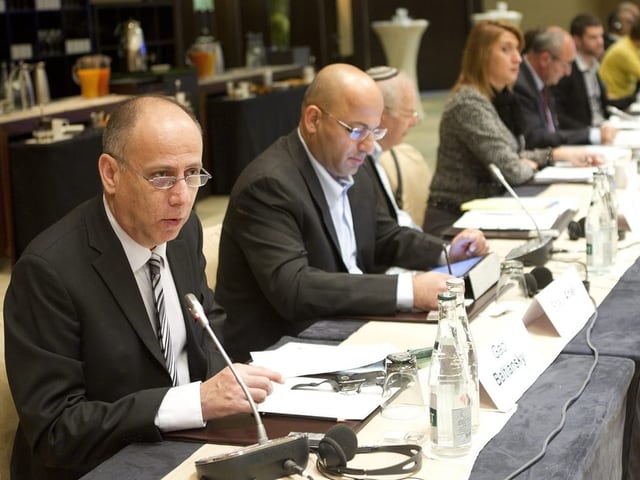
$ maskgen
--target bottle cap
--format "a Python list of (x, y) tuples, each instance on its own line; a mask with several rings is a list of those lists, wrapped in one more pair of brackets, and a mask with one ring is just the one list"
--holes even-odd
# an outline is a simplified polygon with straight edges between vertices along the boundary
[(456, 295), (452, 292), (443, 292), (438, 294), (438, 300), (441, 301), (447, 301), (454, 300), (456, 299)]

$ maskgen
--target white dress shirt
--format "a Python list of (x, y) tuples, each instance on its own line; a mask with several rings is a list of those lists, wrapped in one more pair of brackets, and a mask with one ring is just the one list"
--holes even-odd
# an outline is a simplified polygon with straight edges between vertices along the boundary
[[(348, 189), (353, 183), (353, 177), (337, 180), (316, 160), (309, 150), (298, 128), (298, 135), (304, 147), (313, 168), (318, 178), (329, 207), (333, 223), (339, 239), (342, 257), (349, 273), (362, 274), (362, 270), (356, 264), (357, 247), (352, 216), (347, 194)], [(413, 309), (413, 293), (412, 272), (399, 273), (396, 294), (396, 305), (398, 310), (405, 311)], [(343, 207), (347, 218), (347, 223), (342, 219)], [(350, 233), (344, 230), (350, 228)], [(343, 241), (349, 242), (343, 246)]]
[[(161, 431), (169, 431), (204, 427), (205, 423), (202, 416), (200, 397), (200, 382), (190, 382), (190, 378), (186, 346), (186, 331), (185, 322), (178, 295), (166, 255), (166, 243), (154, 247), (154, 252), (161, 256), (165, 262), (161, 272), (161, 278), (165, 300), (165, 304), (171, 337), (172, 347), (175, 357), (178, 379), (178, 386), (171, 388), (165, 396), (156, 415), (155, 424)], [(103, 197), (104, 204), (108, 219), (122, 245), (135, 278), (152, 327), (156, 331), (155, 318), (155, 306), (148, 262), (152, 252), (147, 248), (142, 246), (133, 240), (120, 226), (110, 210), (105, 198)]]
[(383, 152), (381, 147), (376, 141), (374, 151), (371, 155), (374, 161), (373, 163), (384, 190), (396, 213), (397, 221), (399, 225), (411, 228), (422, 232), (422, 228), (415, 223), (409, 213), (404, 210), (400, 209), (397, 203), (393, 192), (386, 172), (380, 161), (380, 158)]

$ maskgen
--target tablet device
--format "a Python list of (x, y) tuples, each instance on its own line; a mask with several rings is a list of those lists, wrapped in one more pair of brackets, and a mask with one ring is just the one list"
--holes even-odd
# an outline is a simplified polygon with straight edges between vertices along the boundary
[[(485, 257), (482, 256), (478, 256), (456, 262), (451, 263), (451, 272), (454, 276), (459, 277), (463, 277), (476, 265)], [(444, 273), (449, 273), (448, 265), (443, 265), (433, 268), (432, 271)]]

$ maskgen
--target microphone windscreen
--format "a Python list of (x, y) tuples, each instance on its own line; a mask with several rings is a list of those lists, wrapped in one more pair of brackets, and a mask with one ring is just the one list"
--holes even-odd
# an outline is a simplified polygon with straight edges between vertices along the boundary
[(538, 289), (541, 290), (543, 289), (553, 281), (553, 276), (550, 270), (543, 266), (537, 266), (530, 272), (536, 280)]
[(334, 440), (342, 449), (347, 460), (351, 460), (355, 455), (357, 448), (357, 437), (355, 433), (351, 428), (344, 424), (337, 424), (329, 429), (324, 436)]
[(527, 293), (529, 297), (533, 297), (538, 291), (538, 284), (535, 277), (530, 273), (525, 273), (524, 276), (527, 289)]

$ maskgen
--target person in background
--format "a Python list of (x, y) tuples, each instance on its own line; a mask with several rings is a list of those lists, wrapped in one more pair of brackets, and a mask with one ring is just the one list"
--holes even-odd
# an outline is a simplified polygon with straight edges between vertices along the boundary
[(631, 26), (629, 33), (620, 39), (605, 52), (600, 66), (599, 73), (607, 88), (607, 95), (609, 102), (624, 110), (636, 100), (640, 78), (640, 20)]
[(377, 186), (382, 207), (401, 225), (420, 230), (422, 228), (414, 222), (409, 213), (400, 208), (391, 187), (389, 179), (381, 162), (381, 157), (384, 152), (389, 152), (394, 156), (393, 148), (399, 145), (410, 129), (416, 125), (419, 119), (418, 113), (415, 109), (416, 101), (416, 89), (411, 79), (403, 72), (391, 67), (381, 66), (372, 68), (366, 71), (376, 82), (383, 96), (384, 108), (379, 126), (386, 129), (386, 135), (374, 143), (374, 151), (367, 158), (363, 166), (373, 177)]
[(525, 141), (525, 146), (529, 149), (581, 144), (612, 144), (617, 129), (606, 125), (595, 128), (587, 126), (576, 128), (563, 128), (559, 125), (554, 96), (548, 91), (564, 77), (571, 74), (576, 51), (574, 40), (566, 31), (559, 27), (552, 26), (545, 29), (533, 37), (521, 64), (519, 74), (514, 86), (514, 90), (522, 117)]
[(629, 34), (631, 27), (636, 21), (640, 19), (640, 8), (637, 3), (630, 1), (623, 1), (607, 16), (607, 30), (604, 34), (604, 45), (605, 51), (614, 43), (621, 38)]
[[(379, 87), (366, 73), (350, 65), (335, 63), (321, 69), (305, 93), (298, 128), (275, 142), (244, 169), (233, 187), (222, 228), (216, 296), (227, 312), (225, 327), (225, 344), (237, 360), (248, 358), (251, 351), (268, 347), (285, 335), (296, 335), (320, 318), (356, 315), (391, 315), (400, 310), (428, 310), (437, 308), (437, 294), (445, 290), (448, 275), (436, 272), (413, 274), (385, 275), (381, 269), (392, 265), (413, 270), (426, 270), (444, 262), (443, 243), (411, 228), (402, 227), (383, 210), (377, 208), (377, 188), (370, 174), (360, 168), (386, 131), (379, 125), (385, 104)], [(454, 238), (448, 249), (452, 261), (488, 253), (488, 247), (481, 232), (469, 229)]]
[(508, 182), (514, 185), (522, 184), (531, 179), (537, 170), (561, 159), (583, 167), (598, 161), (585, 147), (560, 147), (525, 150), (522, 139), (518, 139), (502, 120), (492, 101), (496, 94), (512, 87), (518, 75), (523, 44), (523, 36), (519, 29), (511, 24), (499, 21), (483, 21), (474, 26), (467, 40), (463, 56), (461, 72), (442, 114), (439, 133), (438, 157), (423, 226), (424, 231), (440, 235), (453, 224), (462, 213), (460, 208), (463, 203), (472, 199), (502, 195), (505, 189), (493, 176), (488, 166), (493, 163), (500, 169)]
[[(208, 420), (252, 410), (239, 385), (203, 328), (195, 323), (182, 301), (184, 294), (192, 293), (199, 299), (213, 326), (224, 319), (224, 312), (215, 301), (205, 276), (201, 224), (192, 209), (198, 189), (211, 177), (202, 167), (203, 135), (193, 115), (175, 102), (164, 97), (140, 96), (121, 104), (112, 114), (103, 135), (103, 152), (97, 162), (104, 193), (84, 203), (34, 239), (15, 264), (4, 302), (5, 354), (8, 379), (20, 422), (15, 439), (11, 468), (12, 480), (78, 478), (132, 442), (159, 442), (167, 431), (204, 427)], [(264, 368), (236, 365), (256, 402), (263, 401), (281, 376)]]
[(564, 77), (551, 89), (555, 99), (559, 125), (560, 129), (577, 129), (587, 127), (593, 128), (596, 140), (600, 135), (600, 127), (608, 117), (607, 106), (606, 88), (598, 75), (599, 61), (604, 52), (603, 34), (604, 30), (600, 19), (590, 14), (581, 14), (574, 17), (570, 25), (570, 32), (576, 46), (576, 55), (570, 74)]

